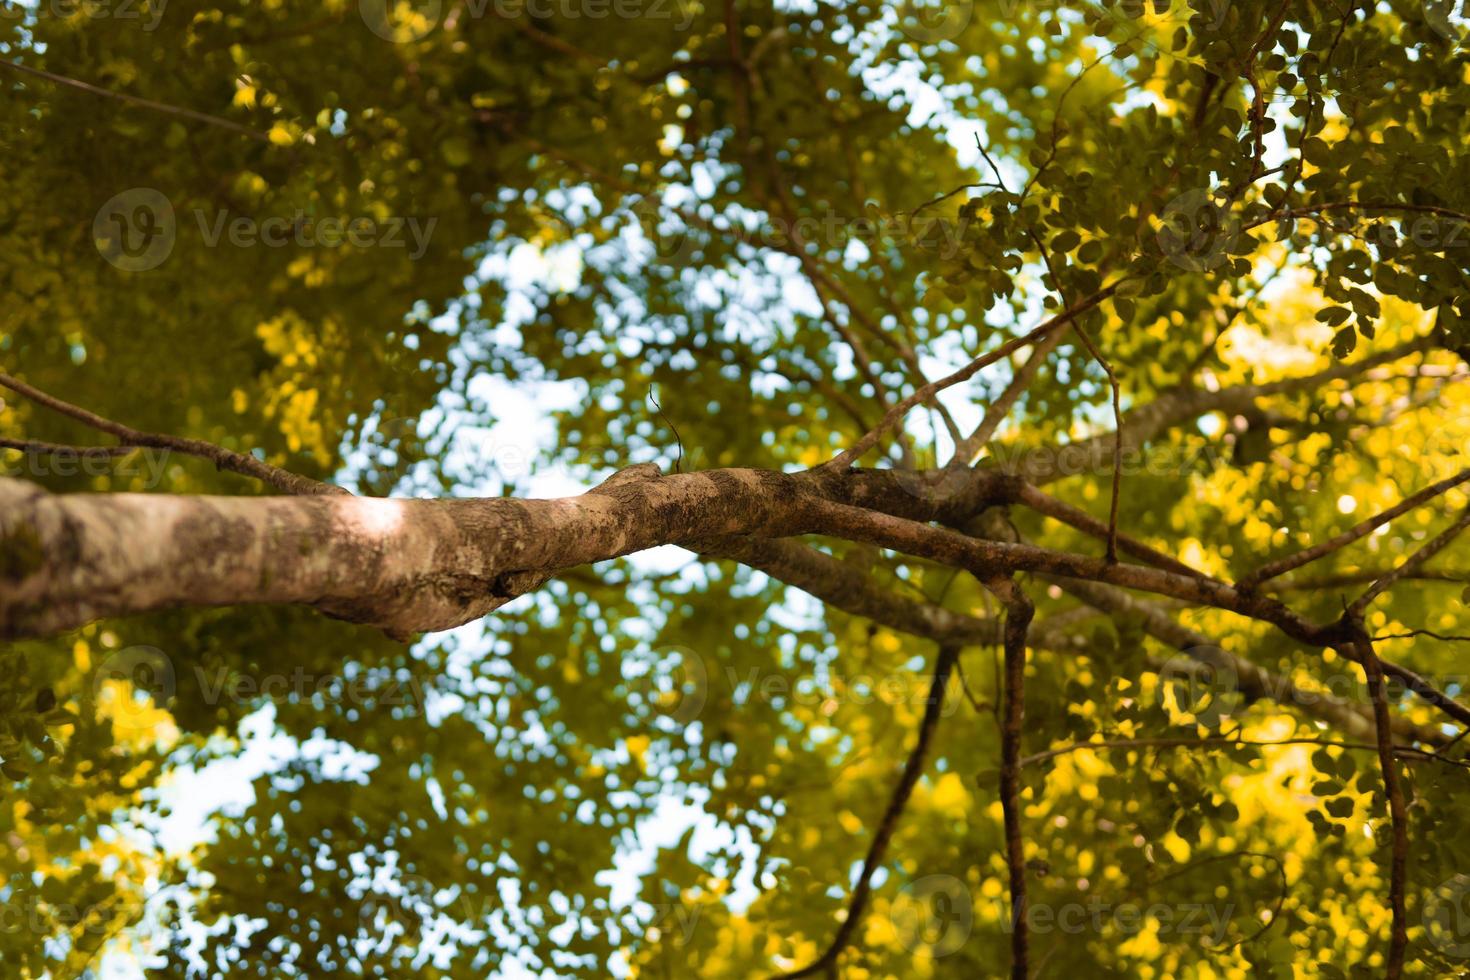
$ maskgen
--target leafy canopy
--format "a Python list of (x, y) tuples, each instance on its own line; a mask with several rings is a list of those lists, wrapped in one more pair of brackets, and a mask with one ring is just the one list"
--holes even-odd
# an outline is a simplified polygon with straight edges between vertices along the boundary
[[(1112, 429), (1111, 367), (1125, 423), (1175, 405), (1123, 467), (1117, 526), (1205, 572), (1231, 580), (1343, 529), (1462, 467), (1469, 429), (1459, 356), (1470, 343), (1470, 132), (1464, 25), (1441, 4), (1202, 0), (1196, 6), (971, 0), (943, 6), (642, 0), (459, 3), (47, 1), (3, 8), (0, 356), (10, 374), (136, 428), (199, 437), (368, 494), (490, 495), (593, 482), (627, 463), (805, 469), (849, 446), (897, 399), (1078, 302), (1108, 295), (1034, 357), (1025, 349), (955, 389), (918, 411), (864, 463), (921, 470), (943, 463), (1019, 376), (1007, 419), (960, 460), (993, 468)], [(71, 976), (134, 955), (156, 976), (486, 976), (518, 964), (540, 975), (764, 976), (812, 962), (830, 943), (923, 715), (937, 646), (728, 561), (616, 561), (566, 574), (479, 625), (405, 644), (295, 608), (192, 609), (137, 617), (0, 648), (1, 861), (5, 877), (0, 957), (22, 976)], [(1064, 639), (1029, 652), (1024, 752), (1032, 756), (1094, 739), (1154, 742), (1028, 760), (1022, 794), (1034, 968), (1048, 976), (1381, 976), (1390, 917), (1387, 804), (1368, 729), (1333, 728), (1301, 703), (1328, 692), (1370, 714), (1359, 667), (1258, 623), (1206, 608), (1116, 607), (1101, 615), (1056, 581), (1023, 575), (1022, 585)], [(1010, 953), (1006, 857), (998, 791), (1000, 654), (985, 644), (963, 651), (924, 768), (873, 878), (871, 904), (839, 960), (843, 976), (996, 976)], [(1409, 976), (1443, 976), (1464, 968), (1465, 774), (1459, 766), (1407, 763)], [(1458, 693), (1463, 649), (1411, 631), (1470, 634), (1453, 546), (1368, 613), (1379, 651)], [(1285, 580), (1279, 595), (1318, 622), (1449, 524), (1457, 490)], [(6, 452), (6, 470), (55, 490), (251, 494), (265, 489), (179, 454), (87, 462)], [(282, 747), (196, 845), (173, 847), (157, 820), (188, 797), (188, 774), (229, 760), (262, 727)], [(922, 560), (842, 543), (816, 542), (890, 592), (981, 618), (997, 612), (978, 582)], [(1200, 640), (1309, 694), (1239, 694), (1235, 667), (1200, 686), (1165, 669)], [(1112, 470), (1061, 454), (1047, 490), (1107, 521)], [(4, 401), (0, 434), (83, 444), (94, 434), (17, 396)], [(1095, 554), (1095, 540), (1015, 507), (1001, 532)], [(1397, 689), (1392, 715), (1443, 742), (1446, 716)], [(694, 819), (618, 886), (616, 856)], [(549, 439), (521, 420), (529, 402), (551, 417)], [(1408, 344), (1377, 367), (1320, 375)], [(914, 494), (946, 491), (916, 472)]]

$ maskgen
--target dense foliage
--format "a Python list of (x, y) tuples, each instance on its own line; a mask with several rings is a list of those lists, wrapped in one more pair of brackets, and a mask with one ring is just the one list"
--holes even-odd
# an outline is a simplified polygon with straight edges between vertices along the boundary
[[(1461, 355), (1470, 340), (1470, 65), (1457, 8), (1428, 4), (1229, 0), (1102, 4), (972, 0), (941, 6), (667, 0), (168, 0), (39, 0), (0, 17), (0, 370), (111, 420), (219, 444), (367, 495), (488, 496), (589, 487), (620, 467), (809, 469), (851, 445), (901, 398), (1074, 305), (1087, 313), (909, 414), (901, 435), (863, 457), (926, 501), (955, 491), (949, 461), (1020, 472), (1106, 524), (1114, 469), (1085, 446), (1112, 446), (1112, 371), (1124, 423), (1146, 427), (1121, 458), (1118, 529), (1227, 582), (1339, 532), (1466, 466), (1470, 414)], [(133, 960), (151, 976), (766, 976), (808, 965), (832, 944), (879, 826), (891, 829), (862, 918), (835, 957), (841, 977), (1004, 976), (1013, 953), (1000, 781), (1002, 674), (997, 639), (963, 645), (914, 791), (891, 826), (884, 816), (921, 727), (942, 637), (810, 596), (744, 564), (684, 553), (579, 567), (469, 626), (404, 642), (297, 607), (180, 608), (0, 645), (0, 862), (6, 975), (63, 977)], [(1381, 976), (1389, 969), (1391, 824), (1361, 667), (1234, 612), (1039, 574), (1022, 575), (1037, 614), (1026, 669), (1022, 814), (1033, 976)], [(1390, 684), (1409, 840), (1407, 976), (1448, 976), (1470, 968), (1468, 780), (1449, 714)], [(1366, 612), (1377, 651), (1456, 696), (1463, 686), (1468, 568), (1451, 543)], [(1466, 495), (1454, 488), (1264, 589), (1313, 622), (1331, 622), (1367, 585), (1458, 520)], [(1, 450), (4, 472), (59, 492), (268, 495), (272, 489), (181, 453), (146, 449), (109, 459)], [(980, 582), (953, 567), (830, 536), (805, 540), (892, 595), (992, 623), (1002, 610)], [(970, 533), (1100, 555), (1098, 538), (1014, 505), (953, 522)], [(204, 769), (253, 782), (181, 847), (168, 822)], [(90, 428), (6, 391), (0, 437), (95, 444)], [(0, 572), (31, 560), (8, 541)]]

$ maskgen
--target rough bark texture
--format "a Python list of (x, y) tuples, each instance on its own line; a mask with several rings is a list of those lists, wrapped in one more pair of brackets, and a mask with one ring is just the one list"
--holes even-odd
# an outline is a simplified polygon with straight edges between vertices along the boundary
[(18, 481), (0, 480), (0, 635), (11, 637), (60, 631), (100, 618), (169, 607), (261, 603), (305, 603), (340, 618), (383, 628), (398, 635), (453, 627), (481, 616), (521, 593), (539, 575), (700, 535), (750, 532), (784, 535), (811, 529), (800, 479), (777, 473), (735, 469), (664, 477), (642, 469), (624, 472), (582, 496), (550, 500), (476, 499), (374, 499), (345, 496), (285, 497), (194, 497), (134, 494), (55, 496)]
[(934, 560), (986, 577), (1030, 570), (1103, 581), (1227, 609), (1274, 623), (1301, 640), (1321, 641), (1320, 631), (1273, 599), (1168, 572), (1017, 544), (980, 540), (924, 522), (958, 519), (968, 503), (1010, 499), (1010, 479), (981, 471), (938, 500), (907, 491), (898, 475), (878, 471), (788, 474), (742, 468), (661, 476), (651, 467), (633, 467), (581, 496), (548, 500), (484, 499), (372, 499), (339, 495), (282, 498), (166, 496), (133, 494), (56, 496), (14, 480), (0, 480), (0, 635), (13, 637), (59, 631), (101, 618), (182, 605), (306, 603), (334, 616), (401, 634), (450, 628), (483, 615), (563, 569), (663, 545), (741, 534), (773, 538), (819, 532)]

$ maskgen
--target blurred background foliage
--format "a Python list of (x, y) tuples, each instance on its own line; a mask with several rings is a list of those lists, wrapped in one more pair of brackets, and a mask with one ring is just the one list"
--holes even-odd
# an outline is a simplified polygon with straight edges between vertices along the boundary
[[(1125, 410), (1170, 394), (1301, 376), (1423, 336), (1416, 354), (1349, 383), (1319, 383), (1176, 426), (1123, 478), (1122, 527), (1209, 572), (1233, 576), (1322, 537), (1465, 465), (1467, 306), (1467, 58), (1457, 20), (1435, 5), (1200, 0), (1199, 6), (977, 0), (943, 6), (667, 0), (498, 2), (6, 2), (0, 25), (0, 363), (33, 385), (135, 427), (208, 439), (365, 493), (482, 495), (586, 487), (621, 465), (801, 467), (821, 462), (877, 420), (883, 404), (1124, 276), (1125, 288), (1082, 322), (1119, 373)], [(104, 966), (156, 976), (763, 976), (809, 962), (826, 946), (919, 722), (934, 646), (845, 615), (732, 564), (665, 555), (577, 571), (474, 626), (407, 645), (296, 609), (163, 612), (0, 648), (0, 868), (4, 874), (0, 960), (18, 977), (75, 976)], [(1286, 746), (1069, 752), (1028, 765), (1026, 813), (1033, 905), (1087, 911), (1083, 927), (1035, 930), (1038, 976), (1377, 976), (1386, 928), (1386, 815), (1371, 751)], [(888, 852), (842, 977), (995, 976), (1008, 962), (993, 649), (964, 654), (928, 766)], [(1029, 583), (1043, 615), (1071, 615), (1077, 645), (1030, 656), (1027, 752), (1098, 738), (1338, 738), (1298, 712), (1261, 700), (1208, 727), (1163, 692), (1156, 665), (1173, 653), (1127, 617), (1085, 616), (1055, 586)], [(1413, 975), (1446, 976), (1464, 969), (1465, 770), (1436, 762), (1411, 766)], [(1109, 428), (1107, 378), (1070, 334), (1043, 363), (980, 465)], [(57, 491), (254, 494), (262, 489), (191, 458), (138, 454), (88, 469), (5, 452), (4, 470)], [(1355, 575), (1383, 569), (1445, 526), (1445, 504), (1425, 508), (1302, 574), (1282, 595), (1306, 614), (1335, 617)], [(1170, 612), (1235, 655), (1362, 702), (1358, 670), (1225, 614), (1184, 608)], [(1452, 550), (1371, 614), (1374, 632), (1466, 634), (1464, 563)], [(831, 546), (896, 591), (984, 615), (988, 601), (973, 582), (913, 560)], [(1461, 690), (1464, 648), (1420, 636), (1384, 642), (1381, 652)], [(92, 433), (7, 397), (0, 434), (85, 444)], [(933, 413), (911, 419), (912, 463), (932, 466), (955, 442)], [(952, 392), (947, 404), (971, 427), (1015, 365)], [(1051, 490), (1105, 515), (1108, 473), (1070, 472)], [(1073, 551), (1093, 545), (1017, 510), (1016, 532)], [(365, 219), (372, 242), (326, 244), (316, 233), (327, 218)], [(134, 270), (107, 237), (117, 227), (167, 254)], [(292, 222), (291, 241), (275, 247), (228, 230)], [(1423, 704), (1400, 698), (1397, 714), (1438, 725)]]

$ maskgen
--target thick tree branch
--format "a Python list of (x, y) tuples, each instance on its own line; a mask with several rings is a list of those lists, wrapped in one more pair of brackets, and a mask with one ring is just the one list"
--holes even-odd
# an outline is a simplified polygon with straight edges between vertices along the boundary
[(1014, 980), (1026, 980), (1029, 973), (1029, 935), (1027, 909), (1026, 870), (1022, 825), (1020, 749), (1023, 735), (1025, 658), (1028, 628), (1034, 613), (1034, 606), (1014, 581), (1008, 578), (992, 578), (983, 583), (1006, 607), (1004, 643), (1004, 682), (1002, 713), (1000, 782), (1011, 905), (1011, 975)]
[[(1346, 634), (1346, 623), (1313, 624), (1277, 600), (1200, 577), (1018, 544), (982, 540), (923, 522), (962, 520), (983, 505), (1016, 499), (1019, 484), (1005, 474), (977, 473), (956, 493), (939, 502), (911, 492), (903, 473), (820, 469), (798, 474), (736, 469), (664, 476), (649, 464), (627, 469), (583, 496), (555, 500), (361, 499), (345, 495), (285, 498), (234, 498), (123, 494), (54, 496), (17, 480), (0, 481), (0, 637), (55, 633), (100, 618), (178, 606), (302, 603), (339, 618), (377, 626), (396, 636), (449, 628), (478, 618), (568, 568), (655, 547), (736, 535), (775, 538), (816, 532), (875, 545), (970, 571), (982, 580), (1028, 571), (1114, 585), (1217, 608), (1273, 624), (1295, 639), (1316, 647), (1337, 646)], [(1462, 723), (1470, 723), (1470, 711), (1409, 670), (1386, 662), (1383, 669)]]
[[(401, 630), (444, 629), (484, 614), (515, 595), (505, 575), (550, 572), (670, 543), (736, 534), (776, 537), (818, 532), (890, 548), (990, 577), (1023, 570), (1106, 582), (1220, 608), (1276, 624), (1296, 638), (1319, 646), (1331, 643), (1334, 627), (1316, 627), (1276, 600), (1198, 578), (1023, 545), (980, 540), (923, 523), (943, 510), (902, 492), (894, 474), (818, 471), (796, 474), (730, 469), (658, 477), (644, 471), (576, 497), (551, 500), (469, 499), (247, 498), (123, 494), (55, 496), (14, 480), (0, 480), (0, 540), (33, 540), (38, 551), (34, 564), (11, 562), (11, 587), (0, 596), (0, 628), (12, 634), (69, 628), (92, 618), (172, 606), (303, 601), (338, 616)], [(897, 517), (863, 508), (874, 496), (919, 519)]]

